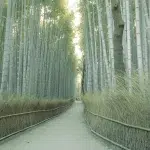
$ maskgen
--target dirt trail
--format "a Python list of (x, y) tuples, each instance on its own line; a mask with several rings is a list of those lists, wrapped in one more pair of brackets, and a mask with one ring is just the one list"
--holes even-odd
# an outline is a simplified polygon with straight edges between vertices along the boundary
[(67, 112), (62, 114), (58, 117), (31, 130), (25, 132), (8, 141), (3, 143), (4, 144), (0, 144), (0, 150), (51, 150), (102, 150), (109, 150), (109, 149), (102, 141), (101, 143), (101, 139), (94, 136), (91, 133), (86, 126), (82, 114), (83, 116), (83, 107), (81, 103), (80, 102), (76, 102)]

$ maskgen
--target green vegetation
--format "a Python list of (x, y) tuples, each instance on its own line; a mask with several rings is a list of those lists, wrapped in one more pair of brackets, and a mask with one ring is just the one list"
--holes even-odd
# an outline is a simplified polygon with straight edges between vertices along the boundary
[(73, 42), (72, 44), (73, 31), (71, 23), (72, 16), (68, 12), (65, 5), (66, 2), (61, 0), (1, 0), (0, 3), (0, 71), (0, 116), (3, 116), (21, 113), (42, 110), (48, 110), (52, 108), (60, 107), (60, 109), (50, 112), (35, 113), (26, 115), (9, 117), (0, 119), (0, 138), (14, 132), (39, 122), (64, 111), (65, 109), (59, 106), (68, 106), (73, 102), (68, 99), (73, 99), (75, 96), (76, 62), (75, 60)]
[[(75, 98), (80, 76), (82, 71), (82, 83), (81, 87), (85, 106), (91, 113), (85, 109), (85, 116), (92, 128), (105, 137), (132, 150), (150, 150), (150, 131), (149, 133), (150, 125), (150, 57), (150, 4), (149, 0), (82, 0), (80, 4), (80, 8), (76, 8), (76, 14), (72, 15), (66, 8), (66, 0), (1, 0), (0, 3), (0, 85), (0, 116), (33, 111), (44, 110), (40, 115), (34, 114), (4, 118), (0, 119), (0, 129), (2, 132), (1, 137), (31, 125), (64, 111), (64, 109), (57, 110), (52, 113), (45, 110), (57, 107), (70, 105), (72, 101), (67, 100)], [(84, 55), (83, 60), (77, 60), (75, 56), (75, 47), (82, 47)], [(76, 25), (71, 22), (76, 15), (80, 18), (80, 13), (82, 16), (82, 21), (81, 25)], [(73, 45), (74, 41), (81, 45)], [(146, 129), (138, 129), (140, 128), (148, 128)], [(96, 113), (96, 115), (91, 114)]]
[(103, 117), (104, 117), (126, 124), (140, 127), (149, 129), (149, 131), (145, 131), (138, 129), (129, 127), (103, 118), (95, 116), (89, 113), (85, 110), (85, 117), (87, 118), (90, 125), (95, 131), (99, 133), (103, 136), (108, 138), (115, 142), (128, 148), (134, 150), (149, 149), (150, 147), (149, 143), (150, 133), (150, 97), (149, 93), (150, 85), (149, 83), (146, 84), (144, 90), (141, 90), (139, 85), (138, 82), (133, 79), (134, 84), (132, 93), (129, 93), (127, 89), (124, 88), (124, 86), (120, 86), (117, 89), (108, 91), (107, 89), (100, 93), (92, 93), (94, 94), (87, 93), (83, 98), (85, 106), (88, 110)]
[(73, 100), (59, 100), (55, 99), (55, 100), (44, 99), (40, 99), (28, 97), (22, 97), (11, 95), (13, 96), (8, 96), (6, 100), (5, 98), (5, 102), (0, 104), (0, 139), (13, 133), (31, 126), (36, 124), (51, 117), (58, 115), (63, 112), (70, 107), (73, 102)]
[(76, 74), (75, 67), (76, 63), (75, 62), (74, 49), (72, 41), (73, 32), (70, 20), (73, 18), (66, 9), (65, 2), (58, 0), (54, 1), (42, 0), (26, 0), (22, 1), (20, 0), (16, 1), (8, 0), (7, 1), (3, 1), (1, 5), (0, 18), (1, 23), (0, 28), (0, 35), (1, 41), (0, 46), (1, 58), (0, 69), (2, 74), (0, 79), (1, 83), (1, 93), (15, 94), (22, 95), (27, 95), (40, 98), (51, 98), (49, 99), (60, 98), (64, 99), (67, 98), (74, 97), (75, 85), (75, 78)]
[[(102, 117), (94, 116), (85, 109), (85, 116), (93, 130), (94, 130), (101, 135), (121, 145), (133, 150), (146, 150), (150, 149), (150, 145), (149, 141), (150, 137), (150, 97), (149, 92), (150, 94), (150, 80), (149, 76), (150, 70), (150, 29), (149, 31), (150, 13), (149, 9), (150, 3), (148, 0), (95, 0), (83, 0), (81, 5), (83, 18), (82, 27), (82, 37), (84, 52), (82, 86), (83, 100), (86, 108), (92, 112), (101, 116)], [(129, 127), (131, 125), (143, 128), (147, 128), (148, 131), (141, 130)], [(124, 123), (122, 124), (115, 123), (119, 121)], [(124, 126), (123, 124), (130, 124), (128, 126)]]

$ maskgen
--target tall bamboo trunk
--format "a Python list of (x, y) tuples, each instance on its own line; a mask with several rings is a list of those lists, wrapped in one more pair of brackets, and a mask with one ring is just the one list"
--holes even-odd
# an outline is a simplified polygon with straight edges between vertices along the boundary
[(8, 79), (9, 63), (9, 58), (11, 43), (11, 38), (12, 30), (11, 32), (12, 26), (12, 20), (11, 15), (12, 1), (10, 0), (8, 0), (7, 16), (6, 23), (5, 39), (4, 46), (3, 62), (2, 75), (1, 92), (1, 93), (6, 92), (7, 92), (8, 88)]
[(116, 76), (119, 73), (123, 74), (122, 73), (124, 74), (125, 72), (125, 68), (123, 60), (123, 50), (122, 41), (123, 37), (124, 23), (122, 19), (120, 7), (120, 1), (116, 0), (112, 0), (112, 11), (114, 22), (114, 28), (115, 26), (113, 40), (114, 45), (114, 49), (115, 65), (115, 72)]

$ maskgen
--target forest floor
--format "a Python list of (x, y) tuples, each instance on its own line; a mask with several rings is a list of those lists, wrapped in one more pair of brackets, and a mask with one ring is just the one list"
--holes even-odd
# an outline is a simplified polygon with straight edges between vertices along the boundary
[(2, 143), (0, 143), (0, 150), (51, 150), (49, 149), (56, 150), (111, 150), (107, 143), (106, 143), (99, 138), (93, 135), (87, 127), (84, 120), (83, 115), (83, 104), (80, 102), (75, 102), (75, 103), (67, 112), (62, 114), (58, 117), (53, 119), (46, 123), (15, 136), (10, 139), (7, 140)]

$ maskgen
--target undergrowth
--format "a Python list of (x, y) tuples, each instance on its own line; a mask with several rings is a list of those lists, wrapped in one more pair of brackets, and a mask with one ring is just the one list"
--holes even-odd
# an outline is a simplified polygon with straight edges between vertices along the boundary
[[(8, 96), (5, 95), (0, 101), (0, 139), (10, 134), (23, 129), (30, 126), (40, 122), (49, 118), (53, 116), (57, 115), (66, 110), (66, 107), (68, 108), (73, 102), (73, 100), (57, 100), (39, 99), (32, 97), (32, 99), (28, 97), (22, 97), (14, 95)], [(46, 110), (50, 110), (59, 107), (60, 107), (60, 108), (53, 111), (45, 112), (33, 113), (26, 115), (16, 116), (4, 118), (1, 117), (3, 116), (21, 113), (29, 112), (33, 111)], [(65, 107), (61, 107), (63, 106), (65, 106)]]
[[(106, 89), (101, 92), (93, 93), (88, 93), (82, 98), (87, 109), (94, 113), (98, 114), (105, 117), (122, 122), (127, 124), (146, 128), (150, 129), (150, 85), (147, 81), (141, 89), (141, 85), (138, 84), (137, 80), (133, 79), (132, 82), (132, 92), (129, 92), (125, 86), (121, 85), (118, 88), (111, 90)], [(139, 130), (134, 128), (127, 127), (120, 124), (103, 119), (92, 115), (85, 110), (85, 116), (89, 122), (89, 123), (94, 130), (99, 133), (103, 136), (108, 138), (115, 142), (128, 148), (132, 150), (149, 150), (150, 148), (150, 132), (146, 131)]]

